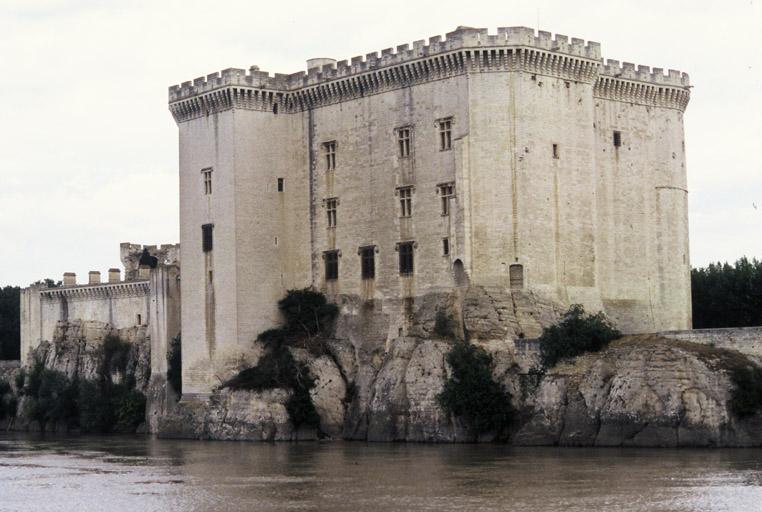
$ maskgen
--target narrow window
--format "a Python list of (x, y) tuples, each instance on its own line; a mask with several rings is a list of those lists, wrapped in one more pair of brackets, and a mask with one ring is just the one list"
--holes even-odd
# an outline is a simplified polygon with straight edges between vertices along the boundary
[(138, 327), (139, 326), (142, 325), (142, 318), (141, 314), (137, 314), (137, 318), (136, 318)]
[(213, 282), (213, 271), (209, 270), (208, 273), (208, 280), (210, 284)]
[(338, 278), (338, 251), (327, 251), (324, 253), (325, 269), (325, 277), (326, 281), (337, 280)]
[(452, 136), (451, 130), (452, 128), (452, 118), (446, 118), (438, 121), (439, 133), (440, 151), (451, 150)]
[(277, 181), (277, 191), (279, 192), (283, 192), (284, 190), (284, 178), (278, 178)]
[(438, 185), (438, 192), (440, 196), (441, 204), (441, 215), (446, 216), (450, 214), (450, 201), (455, 195), (455, 187), (454, 183), (447, 183)]
[(398, 247), (399, 257), (399, 271), (401, 275), (409, 275), (414, 273), (414, 242), (405, 242), (403, 243), (399, 243)]
[(205, 195), (211, 195), (212, 191), (212, 168), (206, 168), (201, 171), (203, 183), (203, 189)]
[(360, 247), (361, 265), (361, 271), (362, 279), (373, 279), (375, 276), (375, 246)]
[(412, 129), (409, 127), (399, 128), (397, 131), (398, 138), (399, 156), (404, 158), (405, 157), (409, 157), (411, 152), (411, 133)]
[(620, 147), (622, 144), (621, 136), (621, 132), (619, 131), (614, 131), (613, 134), (613, 143), (615, 147)]
[(554, 159), (559, 159), (559, 148), (558, 144), (554, 143), (552, 146), (552, 155)]
[(398, 191), (400, 203), (400, 217), (408, 217), (412, 216), (412, 187), (405, 187), (403, 188), (399, 188)]
[(522, 289), (524, 286), (524, 281), (523, 266), (519, 264), (514, 264), (509, 266), (509, 273), (510, 289)]
[(335, 170), (336, 166), (336, 141), (330, 141), (323, 144), (326, 166), (327, 171)]
[(337, 224), (337, 208), (338, 200), (335, 198), (326, 199), (326, 206), (328, 225), (329, 228), (335, 228)]
[(449, 255), (450, 251), (449, 243), (449, 239), (448, 238), (444, 238), (442, 239), (442, 243), (443, 255), (445, 256)]
[(203, 224), (202, 227), (202, 246), (203, 252), (208, 252), (212, 251), (213, 245), (213, 224)]

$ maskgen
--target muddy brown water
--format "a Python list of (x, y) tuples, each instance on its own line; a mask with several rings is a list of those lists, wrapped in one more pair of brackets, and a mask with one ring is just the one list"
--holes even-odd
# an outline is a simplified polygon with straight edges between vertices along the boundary
[(721, 449), (707, 450), (518, 448), (501, 445), (450, 445), (372, 444), (347, 442), (279, 444), (158, 440), (147, 437), (45, 437), (2, 433), (0, 437), (0, 511), (130, 511), (408, 511), (638, 511), (762, 511), (762, 449)]

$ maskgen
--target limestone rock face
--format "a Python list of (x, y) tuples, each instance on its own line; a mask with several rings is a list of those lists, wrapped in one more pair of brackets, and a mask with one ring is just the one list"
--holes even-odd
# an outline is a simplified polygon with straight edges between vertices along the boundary
[(748, 446), (762, 443), (758, 418), (742, 422), (735, 418), (729, 410), (728, 404), (733, 386), (719, 359), (706, 347), (662, 339), (654, 336), (632, 336), (616, 341), (604, 352), (579, 357), (572, 363), (559, 366), (545, 376), (534, 395), (534, 411), (529, 421), (518, 431), (513, 440), (517, 444), (585, 446)]

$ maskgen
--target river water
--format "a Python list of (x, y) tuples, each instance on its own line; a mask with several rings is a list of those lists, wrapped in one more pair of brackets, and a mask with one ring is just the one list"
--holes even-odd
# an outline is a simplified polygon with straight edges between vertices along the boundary
[(147, 437), (44, 437), (29, 435), (0, 434), (0, 511), (104, 511), (108, 512), (179, 511), (407, 511), (602, 511), (762, 511), (762, 449), (717, 449), (713, 450), (520, 448), (498, 445), (449, 445), (371, 444), (352, 442), (268, 444), (158, 440)]

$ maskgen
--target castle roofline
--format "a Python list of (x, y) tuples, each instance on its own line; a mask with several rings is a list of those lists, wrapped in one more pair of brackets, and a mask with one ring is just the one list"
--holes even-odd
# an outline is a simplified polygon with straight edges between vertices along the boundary
[(665, 75), (662, 69), (625, 63), (620, 68), (618, 60), (608, 60), (605, 66), (601, 57), (601, 47), (599, 43), (538, 30), (527, 27), (497, 27), (497, 34), (489, 34), (487, 28), (474, 28), (461, 26), (444, 36), (429, 37), (427, 45), (425, 40), (414, 41), (411, 45), (405, 44), (360, 56), (333, 63), (331, 59), (310, 59), (309, 63), (322, 60), (329, 62), (320, 66), (308, 66), (308, 70), (289, 74), (277, 73), (273, 75), (254, 66), (249, 69), (231, 68), (169, 87), (169, 103), (229, 85), (249, 86), (283, 92), (292, 91), (331, 80), (413, 61), (466, 48), (530, 47), (597, 61), (601, 66), (601, 74), (660, 84), (688, 87), (689, 83), (688, 75), (672, 69)]

